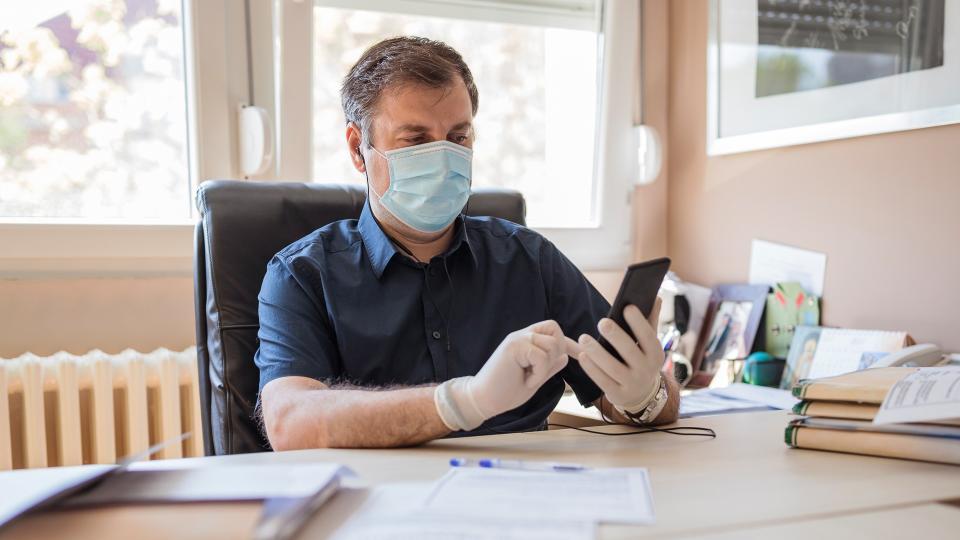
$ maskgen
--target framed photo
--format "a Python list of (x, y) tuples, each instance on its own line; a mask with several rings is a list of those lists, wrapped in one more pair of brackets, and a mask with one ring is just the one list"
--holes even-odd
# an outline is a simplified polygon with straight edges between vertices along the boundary
[(791, 389), (801, 379), (806, 378), (810, 372), (823, 328), (811, 326), (798, 326), (795, 330), (794, 337), (789, 349), (787, 360), (780, 384), (780, 389)]
[(697, 347), (692, 364), (694, 375), (690, 384), (694, 386), (708, 386), (716, 374), (734, 365), (742, 365), (741, 361), (747, 357), (754, 348), (755, 341), (763, 314), (769, 287), (765, 285), (722, 285), (715, 287), (702, 325)]
[[(704, 353), (703, 366), (710, 366), (721, 360), (730, 360), (745, 359), (749, 353), (746, 344), (746, 331), (748, 322), (753, 306), (753, 302), (747, 301), (725, 300), (720, 303), (713, 319), (710, 332)], [(709, 367), (705, 370), (710, 371)]]
[(960, 3), (950, 0), (711, 0), (708, 48), (708, 154), (717, 155), (949, 124), (960, 122), (960, 12)]

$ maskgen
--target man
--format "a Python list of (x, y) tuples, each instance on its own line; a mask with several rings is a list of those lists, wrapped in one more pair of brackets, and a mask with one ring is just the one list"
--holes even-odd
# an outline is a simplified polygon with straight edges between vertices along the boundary
[[(568, 382), (582, 403), (599, 406), (607, 417), (620, 422), (663, 423), (675, 420), (679, 393), (674, 381), (659, 374), (664, 356), (652, 325), (631, 305), (624, 314), (638, 342), (605, 316), (610, 306), (553, 244), (531, 230), (499, 219), (466, 217), (460, 214), (469, 196), (474, 120), (479, 95), (469, 69), (456, 51), (441, 42), (402, 36), (382, 41), (366, 51), (346, 76), (342, 88), (347, 147), (355, 168), (367, 176), (368, 196), (360, 218), (333, 223), (288, 246), (270, 261), (260, 294), (259, 366), (263, 426), (274, 450), (321, 447), (388, 447), (416, 444), (443, 436), (542, 429)], [(613, 357), (596, 341), (597, 329), (620, 352), (625, 364)]]

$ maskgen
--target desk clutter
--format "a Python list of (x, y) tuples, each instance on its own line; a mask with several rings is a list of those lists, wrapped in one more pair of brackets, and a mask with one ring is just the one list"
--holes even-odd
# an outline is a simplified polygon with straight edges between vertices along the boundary
[(749, 283), (722, 284), (709, 288), (685, 281), (673, 272), (669, 273), (660, 292), (664, 300), (658, 330), (667, 353), (667, 366), (681, 385), (689, 388), (726, 387), (735, 381), (790, 390), (800, 379), (828, 377), (866, 368), (900, 365), (931, 366), (944, 361), (944, 355), (935, 345), (927, 344), (914, 348), (915, 342), (904, 329), (883, 330), (830, 328), (822, 326), (822, 301), (827, 260), (824, 254), (754, 239), (751, 251)]
[(710, 289), (684, 282), (671, 273), (661, 293), (669, 299), (664, 305), (672, 305), (661, 318), (659, 332), (667, 353), (667, 364), (683, 387), (695, 388), (721, 388), (739, 382), (790, 390), (799, 380), (827, 377), (867, 368), (900, 365), (935, 365), (945, 360), (944, 353), (932, 344), (917, 345), (906, 331), (831, 328), (820, 326), (819, 298), (805, 292), (796, 282), (776, 283), (772, 288), (765, 285), (723, 284)]
[[(947, 356), (934, 344), (916, 344), (907, 331), (834, 328), (821, 326), (821, 300), (826, 263), (824, 255), (756, 240), (753, 244), (749, 284), (723, 284), (710, 289), (686, 282), (670, 273), (662, 291), (666, 306), (659, 330), (667, 352), (668, 367), (687, 390), (681, 403), (681, 417), (772, 408), (789, 409), (799, 417), (790, 421), (785, 432), (786, 445), (793, 447), (955, 464), (960, 464), (960, 370), (955, 355)], [(749, 391), (751, 385), (767, 386), (765, 393)]]
[(598, 523), (645, 525), (654, 523), (653, 501), (646, 468), (590, 468), (575, 464), (491, 459), (478, 460), (454, 459), (450, 471), (434, 482), (398, 483), (366, 488), (350, 469), (333, 463), (234, 465), (199, 467), (168, 462), (141, 463), (129, 468), (123, 465), (96, 465), (17, 471), (0, 476), (0, 492), (5, 494), (0, 506), (0, 528), (29, 512), (51, 507), (72, 509), (92, 506), (235, 501), (264, 501), (252, 538), (260, 539), (294, 538), (318, 511), (322, 513), (332, 497), (342, 489), (367, 489), (372, 494), (337, 530), (334, 539), (416, 538), (539, 539), (586, 540), (594, 538)]

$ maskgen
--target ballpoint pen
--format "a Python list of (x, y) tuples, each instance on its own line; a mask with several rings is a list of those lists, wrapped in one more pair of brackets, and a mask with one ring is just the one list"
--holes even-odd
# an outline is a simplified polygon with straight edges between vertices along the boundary
[(495, 468), (519, 470), (564, 472), (581, 471), (589, 469), (581, 464), (572, 463), (556, 462), (525, 461), (521, 460), (510, 460), (495, 458), (472, 459), (464, 458), (450, 458), (450, 465), (456, 467), (468, 467)]

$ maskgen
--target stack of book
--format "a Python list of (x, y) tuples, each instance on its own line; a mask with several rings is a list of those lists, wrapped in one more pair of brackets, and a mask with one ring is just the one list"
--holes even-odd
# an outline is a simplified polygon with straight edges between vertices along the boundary
[[(786, 445), (793, 447), (945, 463), (960, 464), (960, 415), (950, 417), (960, 403), (955, 404), (950, 401), (960, 395), (960, 369), (891, 367), (865, 370), (827, 378), (802, 380), (792, 389), (793, 395), (801, 400), (792, 411), (801, 417), (790, 422), (785, 433)], [(888, 418), (893, 411), (901, 420), (913, 415), (919, 421), (874, 422), (883, 409)], [(933, 415), (928, 411), (939, 408)]]

